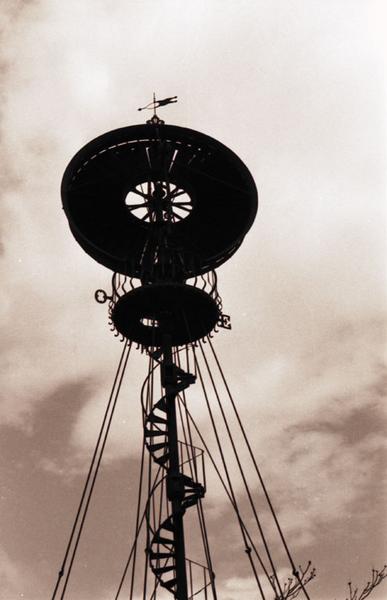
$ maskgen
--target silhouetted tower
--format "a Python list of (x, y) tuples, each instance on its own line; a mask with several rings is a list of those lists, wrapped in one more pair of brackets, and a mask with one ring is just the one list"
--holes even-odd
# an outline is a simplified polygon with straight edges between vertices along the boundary
[[(178, 439), (176, 412), (176, 397), (195, 381), (196, 377), (179, 365), (176, 358), (180, 348), (190, 346), (211, 333), (216, 326), (228, 327), (228, 317), (223, 315), (214, 270), (234, 254), (253, 222), (257, 209), (257, 192), (252, 176), (239, 157), (215, 139), (193, 130), (166, 124), (155, 115), (147, 123), (113, 130), (91, 141), (76, 154), (65, 171), (62, 186), (63, 205), (74, 237), (91, 257), (114, 272), (112, 295), (108, 297), (101, 289), (95, 294), (99, 302), (109, 300), (111, 323), (124, 339), (137, 343), (160, 367), (163, 396), (144, 408), (144, 442), (153, 460), (164, 472), (164, 493), (168, 502), (167, 515), (155, 530), (148, 517), (147, 552), (150, 566), (158, 582), (179, 600), (186, 600), (193, 595), (188, 589), (184, 531), (184, 515), (188, 508), (196, 505), (205, 493), (204, 483), (197, 480), (193, 471), (189, 475), (183, 468), (182, 449)], [(121, 277), (130, 280), (129, 292), (121, 285)], [(209, 568), (208, 581), (213, 580), (213, 573)]]

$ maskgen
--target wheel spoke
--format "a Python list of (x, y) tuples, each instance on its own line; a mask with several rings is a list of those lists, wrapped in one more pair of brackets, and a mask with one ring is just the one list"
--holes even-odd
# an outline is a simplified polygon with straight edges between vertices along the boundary
[(168, 199), (172, 199), (177, 197), (178, 196), (183, 194), (186, 193), (185, 190), (174, 190), (168, 197)]
[(147, 208), (149, 205), (149, 203), (144, 203), (142, 204), (128, 204), (127, 207), (129, 210), (133, 210), (141, 208)]
[(147, 200), (149, 200), (149, 195), (135, 188), (131, 191), (131, 192), (141, 196)]
[(183, 210), (187, 212), (191, 212), (192, 208), (187, 208), (186, 206), (180, 205), (173, 205), (174, 210), (176, 208)]

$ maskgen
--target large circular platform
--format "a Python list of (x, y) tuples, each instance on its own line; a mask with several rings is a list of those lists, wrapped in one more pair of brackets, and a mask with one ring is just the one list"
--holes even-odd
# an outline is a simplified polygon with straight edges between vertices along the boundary
[(184, 345), (197, 340), (209, 334), (215, 326), (220, 316), (217, 304), (209, 295), (200, 289), (184, 284), (159, 284), (144, 286), (134, 289), (119, 299), (112, 311), (112, 320), (115, 327), (125, 338), (145, 346), (161, 346), (166, 333), (170, 336), (170, 342), (172, 346)]
[(63, 206), (73, 234), (83, 249), (104, 266), (123, 274), (141, 277), (144, 254), (151, 248), (157, 256), (157, 245), (161, 237), (158, 232), (162, 229), (169, 250), (182, 261), (187, 278), (211, 270), (224, 262), (236, 251), (254, 220), (257, 209), (257, 191), (252, 177), (246, 166), (231, 150), (212, 138), (196, 131), (176, 126), (145, 124), (117, 129), (96, 138), (81, 149), (70, 162), (65, 172), (62, 183)]

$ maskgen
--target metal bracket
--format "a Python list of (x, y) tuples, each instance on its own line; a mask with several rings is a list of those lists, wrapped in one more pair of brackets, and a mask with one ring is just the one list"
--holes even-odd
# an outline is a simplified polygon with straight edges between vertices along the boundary
[(155, 125), (161, 125), (165, 124), (165, 121), (161, 119), (156, 115), (153, 115), (152, 118), (146, 121), (146, 124)]
[(103, 289), (99, 289), (95, 291), (94, 297), (95, 299), (98, 303), (103, 304), (108, 300), (112, 300), (112, 297), (107, 295), (105, 291)]
[(231, 318), (230, 316), (225, 314), (221, 314), (217, 324), (220, 327), (229, 330), (231, 330)]

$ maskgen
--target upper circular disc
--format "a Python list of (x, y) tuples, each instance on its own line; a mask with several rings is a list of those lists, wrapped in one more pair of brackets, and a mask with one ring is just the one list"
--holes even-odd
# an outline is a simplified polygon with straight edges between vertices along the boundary
[(206, 272), (220, 265), (236, 251), (254, 220), (257, 209), (257, 191), (253, 178), (245, 165), (231, 150), (212, 138), (196, 131), (171, 125), (144, 124), (117, 129), (102, 135), (88, 143), (73, 157), (64, 174), (61, 189), (63, 206), (74, 236), (85, 251), (103, 265), (122, 274), (141, 277), (143, 260), (147, 250), (160, 243), (160, 236), (157, 232), (162, 226), (168, 249), (183, 263), (186, 278)]

